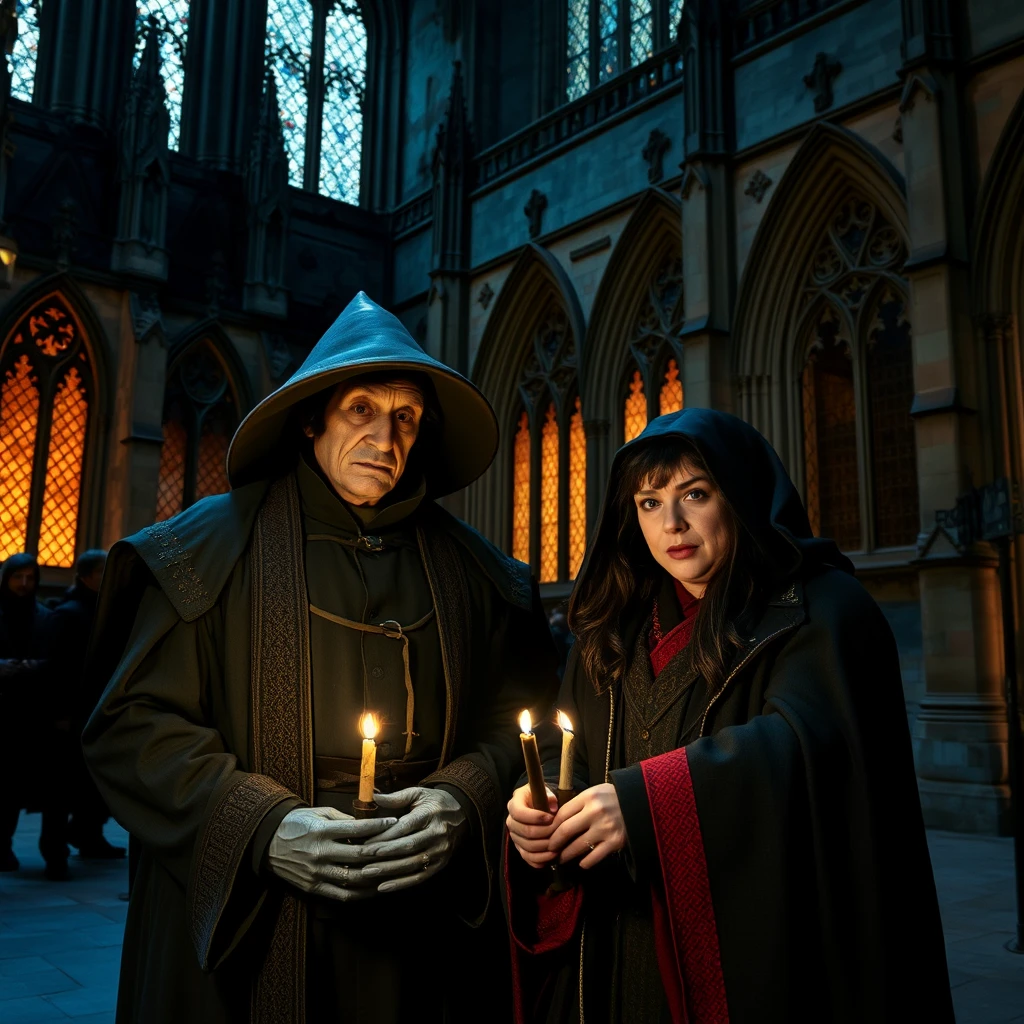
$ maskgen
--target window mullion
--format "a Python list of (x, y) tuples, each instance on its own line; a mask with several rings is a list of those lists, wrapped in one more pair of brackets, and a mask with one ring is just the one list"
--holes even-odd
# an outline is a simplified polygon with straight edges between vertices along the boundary
[(558, 580), (563, 581), (569, 580), (570, 501), (569, 472), (570, 444), (571, 404), (567, 400), (564, 408), (560, 408), (558, 424), (559, 434), (558, 497)]
[(531, 462), (530, 469), (530, 565), (535, 576), (540, 576), (542, 488), (542, 447), (541, 443), (542, 425), (542, 414), (541, 403), (537, 402), (530, 413)]
[(630, 38), (631, 34), (630, 16), (631, 10), (630, 0), (618, 0), (618, 15), (617, 34), (619, 54), (617, 74), (621, 74), (632, 66)]
[(314, 192), (319, 192), (321, 142), (323, 127), (325, 46), (326, 22), (332, 0), (314, 0), (314, 15), (313, 36), (308, 77), (308, 105), (304, 178), (304, 189)]
[(599, 84), (601, 48), (600, 17), (600, 0), (590, 0), (589, 10), (590, 20), (589, 38), (590, 60), (589, 65), (590, 89), (594, 88)]

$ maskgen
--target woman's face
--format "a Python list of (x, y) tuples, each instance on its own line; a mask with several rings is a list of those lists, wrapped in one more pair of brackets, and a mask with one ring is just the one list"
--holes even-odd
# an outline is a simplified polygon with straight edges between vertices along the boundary
[(652, 555), (657, 563), (696, 597), (702, 597), (708, 582), (727, 557), (732, 539), (723, 496), (707, 477), (689, 462), (682, 462), (664, 487), (655, 489), (648, 479), (634, 496), (640, 528)]

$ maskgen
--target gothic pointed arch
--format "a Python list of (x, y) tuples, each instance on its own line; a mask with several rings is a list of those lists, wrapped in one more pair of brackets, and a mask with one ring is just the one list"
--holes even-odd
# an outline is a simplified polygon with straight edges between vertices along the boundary
[(163, 437), (157, 491), (156, 520), (163, 521), (183, 510), (197, 500), (229, 489), (226, 467), (227, 450), (237, 425), (252, 404), (246, 374), (231, 340), (217, 321), (211, 320), (192, 325), (169, 346), (162, 424)]
[(597, 292), (588, 330), (583, 369), (583, 403), (590, 416), (608, 422), (611, 442), (598, 455), (598, 473), (606, 475), (613, 451), (623, 442), (641, 431), (651, 417), (683, 407), (680, 331), (683, 323), (680, 199), (658, 188), (649, 188), (634, 209), (612, 253)]
[[(734, 331), (740, 414), (770, 438), (803, 494), (815, 532), (835, 537), (846, 550), (908, 547), (914, 543), (918, 510), (915, 434), (910, 414), (914, 393), (908, 287), (903, 272), (909, 247), (904, 182), (896, 169), (876, 150), (848, 130), (821, 122), (806, 138), (777, 186), (760, 225), (741, 277)], [(907, 449), (906, 460), (893, 454)]]
[(543, 582), (570, 580), (581, 562), (586, 533), (585, 450), (578, 368), (585, 328), (580, 302), (564, 270), (548, 251), (532, 243), (524, 247), (496, 299), (473, 370), (473, 379), (494, 406), (502, 432), (498, 455), (489, 471), (468, 490), (467, 511), (470, 521), (504, 549), (530, 562)]
[(0, 560), (19, 549), (36, 553), (41, 565), (71, 568), (77, 553), (98, 534), (102, 498), (103, 440), (108, 420), (111, 389), (107, 385), (107, 361), (102, 327), (87, 298), (67, 273), (42, 278), (23, 290), (7, 311), (0, 339), (0, 463), (4, 470), (0, 484)]

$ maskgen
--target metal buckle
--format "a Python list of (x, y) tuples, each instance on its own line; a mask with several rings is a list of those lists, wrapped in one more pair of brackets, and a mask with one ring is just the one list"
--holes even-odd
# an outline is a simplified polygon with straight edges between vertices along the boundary
[[(395, 620), (386, 620), (378, 624), (378, 627), (384, 631), (384, 635), (392, 639), (403, 639), (403, 629), (400, 623)], [(391, 630), (387, 627), (393, 627)]]
[(358, 542), (364, 549), (370, 552), (377, 552), (382, 551), (384, 547), (382, 538), (377, 535), (360, 535)]

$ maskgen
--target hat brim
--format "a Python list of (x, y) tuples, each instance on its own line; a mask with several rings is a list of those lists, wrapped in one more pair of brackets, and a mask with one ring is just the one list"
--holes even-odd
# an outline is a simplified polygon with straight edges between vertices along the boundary
[(431, 465), (427, 483), (430, 495), (436, 498), (455, 492), (479, 478), (491, 464), (497, 451), (499, 433), (496, 417), (489, 403), (473, 384), (458, 374), (418, 360), (389, 360), (376, 358), (294, 378), (254, 407), (244, 419), (232, 440), (227, 457), (229, 481), (234, 488), (272, 474), (295, 451), (294, 442), (285, 436), (289, 418), (294, 407), (305, 399), (360, 375), (377, 371), (412, 372), (428, 376), (434, 385), (442, 417), (438, 448)]

